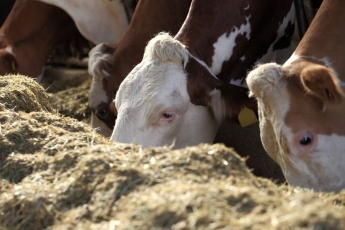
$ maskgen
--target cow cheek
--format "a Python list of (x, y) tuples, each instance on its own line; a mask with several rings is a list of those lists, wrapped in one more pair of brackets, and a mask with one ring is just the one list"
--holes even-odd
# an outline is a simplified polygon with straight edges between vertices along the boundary
[(260, 134), (262, 143), (264, 148), (271, 158), (278, 163), (277, 159), (278, 151), (279, 151), (277, 141), (275, 137), (274, 130), (271, 122), (267, 119), (266, 120), (266, 116), (264, 113), (260, 108), (258, 111), (259, 115), (260, 125)]

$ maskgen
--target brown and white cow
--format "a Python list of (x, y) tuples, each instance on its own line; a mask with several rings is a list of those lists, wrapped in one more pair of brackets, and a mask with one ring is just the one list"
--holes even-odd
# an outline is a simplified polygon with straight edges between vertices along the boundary
[(261, 138), (264, 146), (268, 153), (281, 167), (288, 182), (292, 185), (327, 191), (338, 191), (345, 188), (345, 102), (344, 98), (345, 76), (345, 67), (344, 63), (345, 57), (345, 0), (324, 0), (315, 18), (292, 56), (283, 66), (273, 63), (261, 65), (251, 71), (247, 79), (251, 94), (257, 97), (260, 120)]
[(17, 0), (3, 25), (0, 29), (0, 76), (9, 73), (19, 73), (34, 77), (38, 77), (42, 73), (43, 67), (52, 49), (59, 44), (70, 40), (75, 36), (78, 31), (72, 19), (62, 10), (54, 6), (37, 1), (29, 0)]
[(114, 131), (111, 137), (113, 141), (139, 143), (145, 147), (167, 145), (174, 143), (175, 149), (204, 142), (212, 143), (219, 125), (226, 115), (237, 115), (244, 103), (248, 107), (256, 108), (256, 103), (248, 100), (245, 79), (246, 73), (256, 61), (267, 62), (272, 60), (285, 61), (290, 55), (297, 45), (290, 42), (295, 30), (295, 9), (292, 1), (280, 0), (267, 0), (263, 1), (249, 0), (219, 0), (215, 5), (213, 1), (203, 0), (193, 0), (187, 18), (179, 32), (174, 38), (166, 33), (161, 33), (148, 43), (142, 62), (135, 67), (122, 83), (116, 95), (115, 103), (118, 114)]
[[(104, 42), (113, 39), (112, 42), (118, 42), (122, 36), (129, 22), (126, 16), (124, 7), (122, 3), (115, 1), (93, 1), (87, 3), (74, 0), (72, 5), (78, 7), (66, 7), (68, 14), (58, 7), (34, 0), (17, 0), (6, 20), (0, 29), (0, 76), (9, 73), (19, 73), (33, 77), (37, 77), (41, 75), (45, 63), (48, 57), (54, 48), (61, 44), (73, 41), (78, 37), (78, 42), (73, 42), (80, 46), (82, 40), (88, 46), (88, 42), (80, 34), (71, 16), (76, 20), (78, 27), (86, 37), (88, 39), (94, 42)], [(51, 2), (63, 8), (64, 4), (71, 3), (71, 1), (62, 1)], [(104, 21), (109, 23), (101, 27), (93, 25)], [(90, 8), (93, 13), (86, 13)], [(118, 20), (111, 20), (116, 17)], [(49, 0), (43, 0), (49, 2)]]
[[(79, 0), (38, 0), (48, 4), (56, 6), (65, 11), (72, 18), (81, 34), (86, 38), (95, 44), (99, 44), (105, 42), (111, 42), (118, 43), (122, 38), (128, 26), (136, 4), (135, 5), (136, 0), (124, 0), (120, 1), (104, 0), (91, 1)], [(132, 4), (127, 6), (124, 2), (133, 2)]]
[(136, 65), (141, 61), (144, 51), (145, 46), (150, 39), (160, 31), (168, 31), (172, 33), (177, 33), (187, 15), (191, 0), (171, 0), (167, 1), (155, 0), (143, 0), (138, 3), (130, 24), (122, 40), (118, 45), (110, 44), (100, 44), (91, 50), (89, 57), (89, 72), (93, 77), (89, 99), (89, 105), (92, 112), (91, 119), (92, 126), (105, 136), (110, 137), (115, 123), (116, 115), (116, 111), (112, 102), (115, 96), (117, 90), (123, 80), (133, 68)]

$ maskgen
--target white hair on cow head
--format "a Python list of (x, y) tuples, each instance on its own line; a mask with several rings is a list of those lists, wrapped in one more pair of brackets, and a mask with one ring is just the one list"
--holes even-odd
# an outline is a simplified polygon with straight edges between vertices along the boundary
[(172, 37), (172, 36), (165, 32), (161, 32), (152, 39), (149, 42), (145, 49), (144, 58), (145, 59), (153, 60), (157, 60), (162, 62), (166, 62), (171, 61), (176, 63), (180, 63), (185, 67), (188, 61), (189, 56), (187, 50), (183, 44), (177, 40)]
[(107, 45), (103, 43), (101, 43), (94, 47), (89, 53), (88, 71), (91, 76), (96, 80), (100, 81), (101, 80), (105, 77), (110, 77), (110, 73), (106, 70), (105, 69), (106, 66), (110, 66), (113, 65), (114, 61), (114, 56), (112, 55), (112, 51), (114, 51), (114, 48)]
[(262, 98), (263, 97), (263, 93), (276, 89), (276, 87), (281, 88), (282, 86), (282, 81), (280, 81), (284, 75), (283, 74), (283, 70), (281, 65), (274, 63), (266, 63), (268, 64), (264, 64), (256, 66), (251, 72), (249, 72), (248, 76), (246, 79), (247, 84), (250, 90), (249, 94), (250, 98), (255, 96), (258, 98)]

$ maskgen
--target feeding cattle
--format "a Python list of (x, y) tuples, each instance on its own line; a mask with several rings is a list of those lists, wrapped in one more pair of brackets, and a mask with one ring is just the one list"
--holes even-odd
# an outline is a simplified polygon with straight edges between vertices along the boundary
[[(185, 19), (190, 5), (191, 0), (170, 0), (168, 1), (154, 0), (139, 1), (130, 24), (121, 42), (116, 45), (105, 44), (101, 44), (92, 49), (89, 55), (89, 71), (93, 78), (92, 84), (90, 90), (89, 103), (92, 113), (92, 126), (98, 129), (98, 132), (106, 136), (110, 137), (115, 124), (116, 112), (112, 102), (115, 96), (116, 91), (123, 80), (132, 69), (137, 64), (141, 61), (144, 51), (145, 46), (150, 39), (156, 34), (161, 31), (169, 31), (175, 34), (181, 26)], [(172, 10), (175, 13), (171, 14)]]
[(345, 105), (344, 94), (345, 68), (344, 64), (345, 54), (345, 1), (339, 0), (324, 0), (319, 10), (307, 32), (291, 57), (283, 66), (273, 63), (260, 65), (249, 74), (247, 81), (251, 94), (257, 98), (260, 121), (261, 137), (264, 147), (269, 154), (281, 167), (289, 183), (293, 185), (311, 188), (317, 190), (338, 191), (345, 187)]
[(248, 99), (245, 81), (246, 73), (256, 61), (265, 62), (276, 60), (281, 63), (288, 58), (297, 45), (291, 41), (295, 30), (295, 9), (292, 1), (232, 1), (228, 0), (218, 1), (216, 5), (212, 1), (200, 0), (194, 0), (184, 23), (175, 38), (166, 33), (161, 33), (150, 41), (147, 46), (142, 61), (130, 73), (122, 83), (116, 95), (115, 103), (118, 114), (114, 131), (111, 137), (114, 141), (139, 143), (145, 147), (167, 145), (174, 143), (175, 148), (197, 144), (201, 142), (213, 142), (217, 130), (224, 117), (228, 115), (236, 116), (244, 105), (256, 109), (256, 103)]
[[(78, 7), (66, 7), (68, 14), (58, 7), (38, 1), (28, 0), (16, 0), (14, 6), (0, 30), (0, 76), (9, 73), (19, 73), (33, 77), (37, 77), (42, 76), (43, 68), (47, 60), (53, 49), (60, 45), (68, 42), (75, 45), (81, 51), (85, 48), (89, 48), (88, 43), (85, 38), (81, 36), (72, 18), (75, 20), (80, 30), (87, 38), (93, 42), (107, 41), (111, 38), (113, 42), (118, 42), (122, 36), (129, 22), (126, 16), (123, 4), (116, 1), (93, 1), (93, 4), (89, 4), (73, 1), (72, 5)], [(63, 8), (64, 4), (70, 3), (63, 1), (54, 1), (53, 3)], [(109, 22), (101, 27), (95, 25), (89, 21), (97, 23), (104, 21)], [(93, 13), (84, 13), (91, 9)], [(46, 3), (51, 1), (44, 0)], [(80, 44), (86, 44), (86, 47)], [(111, 20), (114, 18), (118, 20)]]

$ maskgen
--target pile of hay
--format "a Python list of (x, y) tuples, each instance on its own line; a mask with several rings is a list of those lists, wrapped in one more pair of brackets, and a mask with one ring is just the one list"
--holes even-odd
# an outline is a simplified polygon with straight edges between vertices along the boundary
[[(222, 145), (201, 145), (173, 151), (168, 147), (143, 150), (137, 145), (115, 144), (100, 136), (85, 124), (71, 118), (62, 117), (58, 114), (44, 111), (26, 112), (9, 110), (0, 102), (4, 109), (0, 111), (0, 225), (5, 229), (164, 229), (222, 229), (227, 228), (246, 229), (345, 229), (345, 191), (338, 194), (326, 193), (319, 193), (283, 185), (279, 186), (266, 179), (255, 177), (246, 166), (244, 161), (233, 150)], [(16, 78), (21, 85), (25, 78)], [(13, 104), (8, 103), (9, 108), (13, 108)], [(39, 102), (44, 107), (49, 105)], [(33, 90), (27, 86), (28, 91)]]
[(19, 111), (29, 112), (34, 111), (47, 111), (52, 112), (53, 110), (48, 101), (49, 101), (47, 95), (44, 91), (42, 87), (35, 82), (35, 80), (17, 75), (7, 75), (5, 76), (1, 76), (0, 87), (0, 103), (3, 109), (5, 108), (10, 110)]
[(89, 90), (91, 83), (92, 77), (88, 74), (87, 70), (81, 69), (52, 68), (51, 68), (46, 68), (45, 73), (44, 81), (39, 83), (45, 88), (51, 105), (54, 108), (59, 111), (59, 113), (65, 116), (74, 118), (87, 124), (90, 124), (91, 120), (91, 111), (88, 105), (88, 100)]

